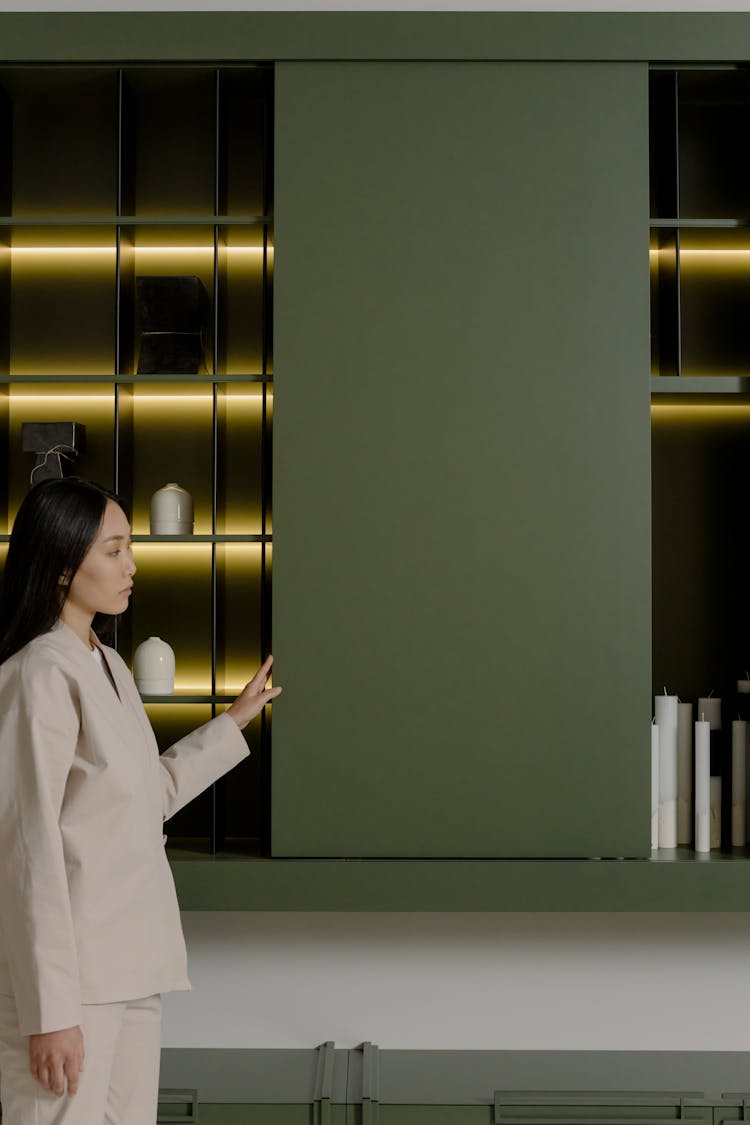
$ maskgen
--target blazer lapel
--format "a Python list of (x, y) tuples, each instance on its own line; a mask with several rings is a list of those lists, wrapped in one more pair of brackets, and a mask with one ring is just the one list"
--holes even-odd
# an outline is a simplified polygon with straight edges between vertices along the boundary
[[(116, 690), (109, 681), (106, 671), (95, 666), (95, 660), (88, 646), (59, 618), (48, 636), (75, 664), (81, 675), (81, 681), (88, 697), (93, 699), (106, 714), (109, 721), (123, 741), (127, 744), (127, 736), (123, 729), (123, 712), (128, 713), (129, 709), (124, 706), (122, 688), (119, 683)], [(91, 637), (101, 651), (101, 646), (92, 630)], [(103, 652), (103, 659), (107, 660)]]
[[(112, 672), (120, 699), (130, 710), (137, 720), (142, 729), (147, 733), (149, 737), (153, 737), (153, 731), (139, 695), (133, 681), (113, 665), (108, 662), (108, 666)], [(107, 659), (105, 651), (102, 656)]]

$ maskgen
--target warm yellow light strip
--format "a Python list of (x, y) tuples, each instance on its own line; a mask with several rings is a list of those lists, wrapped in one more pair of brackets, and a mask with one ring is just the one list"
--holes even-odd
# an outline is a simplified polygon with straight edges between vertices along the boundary
[[(211, 696), (210, 684), (206, 682), (199, 684), (187, 684), (175, 679), (175, 703), (171, 704), (161, 703), (151, 703), (148, 696), (144, 696), (144, 702), (147, 707), (156, 709), (163, 708), (160, 714), (165, 717), (173, 717), (178, 706), (188, 709), (205, 707), (209, 704), (198, 704), (186, 702), (179, 698), (179, 693)], [(257, 669), (249, 661), (247, 672), (247, 680), (240, 680), (222, 687), (217, 685), (217, 694), (238, 695), (242, 689)], [(269, 679), (269, 687), (273, 681)], [(267, 704), (269, 708), (273, 704)], [(258, 659), (257, 664), (261, 663)]]
[[(212, 547), (212, 542), (187, 543), (139, 542), (133, 543), (133, 550), (148, 550), (149, 554), (165, 552), (170, 552), (176, 549), (180, 550), (181, 555), (188, 552), (195, 553), (210, 554)], [(134, 535), (140, 533), (134, 531)]]
[[(734, 258), (743, 256), (750, 257), (750, 247), (742, 248), (680, 248), (680, 258), (709, 257), (721, 258), (726, 257)], [(675, 257), (675, 248), (663, 247), (649, 250), (650, 257), (655, 258), (661, 255)]]
[(750, 415), (750, 404), (744, 403), (726, 404), (693, 402), (695, 403), (651, 403), (651, 413), (658, 416), (689, 416), (694, 419), (698, 415), (705, 415), (715, 419), (723, 417), (736, 419), (740, 415)]
[[(62, 402), (79, 401), (83, 403), (97, 401), (112, 403), (112, 396), (105, 394), (95, 394), (87, 395), (78, 393), (74, 394), (42, 394), (38, 395), (28, 394), (17, 394), (11, 387), (10, 403), (27, 402)], [(57, 378), (64, 382), (65, 377), (55, 376), (50, 376), (50, 379)]]

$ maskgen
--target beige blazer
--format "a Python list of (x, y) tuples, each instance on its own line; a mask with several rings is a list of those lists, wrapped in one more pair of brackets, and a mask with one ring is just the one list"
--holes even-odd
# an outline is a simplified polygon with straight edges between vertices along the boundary
[(250, 753), (244, 737), (230, 715), (221, 714), (159, 755), (156, 740), (130, 672), (115, 650), (90, 637), (100, 649), (118, 690), (78, 635), (60, 620), (51, 631), (34, 639), (0, 667), (0, 994), (15, 996), (22, 1036), (80, 1024), (80, 1004), (110, 1002), (191, 988), (175, 886), (164, 848), (163, 822)]

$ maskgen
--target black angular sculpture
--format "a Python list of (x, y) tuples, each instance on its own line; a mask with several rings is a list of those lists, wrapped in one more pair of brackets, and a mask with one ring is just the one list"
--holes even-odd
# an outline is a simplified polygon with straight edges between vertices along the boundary
[(22, 451), (36, 454), (36, 461), (30, 476), (30, 483), (34, 484), (44, 479), (61, 478), (71, 471), (78, 454), (86, 449), (86, 426), (75, 422), (22, 422)]
[(204, 337), (208, 298), (204, 285), (198, 277), (192, 276), (144, 276), (135, 278), (140, 322), (140, 345), (137, 374), (196, 374), (205, 369), (204, 354)]

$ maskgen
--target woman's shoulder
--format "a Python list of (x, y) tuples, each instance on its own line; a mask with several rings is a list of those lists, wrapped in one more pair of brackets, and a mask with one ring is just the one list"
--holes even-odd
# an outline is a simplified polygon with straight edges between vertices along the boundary
[(61, 682), (65, 680), (75, 682), (76, 654), (71, 649), (66, 632), (56, 626), (49, 631), (36, 636), (0, 665), (0, 684), (16, 681), (28, 683), (36, 680)]
[(42, 634), (30, 641), (0, 666), (0, 712), (20, 711), (33, 714), (54, 716), (56, 722), (63, 726), (72, 725), (77, 719), (79, 708), (79, 687), (74, 665), (51, 639), (49, 634)]
[(70, 662), (63, 649), (57, 641), (54, 632), (45, 632), (30, 640), (21, 648), (0, 665), (0, 677), (17, 676), (25, 676), (48, 669), (58, 668), (62, 674)]

